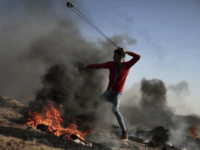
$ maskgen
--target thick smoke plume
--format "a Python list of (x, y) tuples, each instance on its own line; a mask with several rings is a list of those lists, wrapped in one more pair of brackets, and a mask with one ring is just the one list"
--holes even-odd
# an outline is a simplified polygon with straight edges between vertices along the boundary
[[(151, 129), (161, 125), (167, 128), (167, 127), (171, 126), (173, 122), (172, 123), (171, 117), (173, 114), (173, 109), (168, 106), (167, 103), (167, 97), (166, 99), (167, 90), (163, 81), (162, 81), (158, 79), (147, 80), (146, 78), (143, 78), (140, 85), (136, 85), (140, 87), (140, 89), (141, 90), (132, 88), (127, 91), (126, 92), (127, 96), (126, 94), (123, 99), (124, 100), (131, 105), (127, 106), (121, 107), (122, 114), (124, 115), (126, 123), (129, 128), (136, 129), (151, 130)], [(133, 94), (136, 89), (137, 93)]]
[[(80, 115), (83, 114), (83, 120), (94, 122), (98, 115), (94, 109), (95, 103), (99, 100), (99, 96), (104, 92), (108, 83), (108, 70), (94, 70), (90, 69), (80, 70), (76, 67), (77, 62), (82, 62), (87, 65), (88, 64), (104, 63), (112, 60), (113, 53), (116, 48), (107, 41), (99, 39), (98, 42), (104, 48), (102, 49), (95, 47), (95, 43), (88, 42), (82, 34), (81, 36), (81, 30), (72, 21), (68, 15), (68, 19), (61, 18), (56, 18), (54, 13), (51, 8), (54, 1), (48, 2), (46, 5), (45, 1), (40, 3), (24, 1), (26, 3), (18, 8), (19, 12), (24, 5), (25, 11), (21, 12), (24, 19), (20, 22), (11, 24), (2, 28), (1, 35), (4, 40), (1, 44), (4, 48), (2, 51), (1, 59), (4, 64), (0, 67), (6, 69), (1, 75), (1, 79), (4, 79), (4, 83), (1, 83), (2, 95), (12, 97), (25, 104), (29, 104), (32, 111), (40, 111), (47, 105), (49, 101), (53, 101), (55, 108), (62, 103), (63, 107), (59, 109), (63, 112), (64, 125), (68, 125), (70, 123), (74, 123), (76, 115)], [(117, 44), (123, 46), (124, 41), (130, 45), (135, 44), (136, 40), (131, 38), (126, 35), (116, 35), (110, 38)], [(28, 112), (24, 112), (24, 116), (28, 116)], [(36, 7), (39, 3), (41, 7)], [(66, 7), (66, 3), (62, 4)], [(43, 14), (43, 8), (45, 13)], [(15, 39), (19, 39), (16, 42)]]

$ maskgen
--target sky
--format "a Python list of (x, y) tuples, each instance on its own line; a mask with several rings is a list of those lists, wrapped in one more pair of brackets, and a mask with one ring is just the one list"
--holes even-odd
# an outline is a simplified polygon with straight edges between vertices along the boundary
[[(128, 76), (125, 86), (125, 90), (127, 90), (134, 86), (139, 89), (140, 83), (142, 78), (153, 79), (159, 79), (163, 81), (168, 89), (168, 94), (169, 104), (176, 109), (179, 114), (195, 113), (200, 115), (200, 96), (199, 92), (200, 88), (200, 71), (199, 67), (200, 61), (200, 7), (200, 0), (150, 0), (88, 0), (70, 0), (70, 2), (108, 37), (111, 37), (116, 34), (125, 34), (131, 37), (137, 41), (134, 45), (120, 45), (120, 47), (124, 47), (127, 51), (131, 51), (141, 55), (141, 59), (132, 67)], [(54, 15), (65, 18), (70, 18), (74, 23), (80, 27), (84, 37), (86, 39), (98, 47), (98, 39), (106, 40), (100, 34), (83, 21), (72, 11), (66, 7), (66, 1), (63, 0), (53, 1), (42, 0), (48, 4), (46, 8), (44, 8), (43, 14), (47, 14), (51, 15), (51, 11), (44, 11), (52, 8), (56, 14), (52, 13)], [(21, 21), (20, 17), (20, 13), (27, 11), (23, 5), (27, 5), (24, 0), (20, 0), (20, 4), (13, 0), (13, 4), (8, 2), (0, 2), (1, 21), (0, 31), (5, 24), (11, 25), (10, 18), (14, 18), (15, 18), (15, 23)], [(130, 60), (131, 56), (126, 56), (126, 61)], [(31, 36), (37, 33), (33, 32)], [(113, 50), (117, 47), (113, 46)], [(40, 1), (33, 1), (36, 2), (40, 3)], [(45, 27), (42, 28), (46, 31)]]

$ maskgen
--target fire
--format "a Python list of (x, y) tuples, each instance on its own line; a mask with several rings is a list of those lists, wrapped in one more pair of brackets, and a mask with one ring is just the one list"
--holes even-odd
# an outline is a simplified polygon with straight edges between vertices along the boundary
[[(43, 109), (41, 113), (36, 112), (38, 111), (32, 112), (30, 111), (29, 113), (29, 117), (26, 123), (27, 125), (31, 125), (33, 127), (38, 128), (36, 127), (40, 124), (42, 124), (48, 127), (48, 131), (52, 133), (56, 136), (60, 136), (61, 135), (66, 134), (66, 136), (69, 140), (73, 140), (73, 139), (69, 137), (73, 134), (80, 138), (81, 140), (85, 140), (86, 135), (89, 133), (95, 133), (92, 131), (90, 126), (86, 132), (79, 131), (77, 128), (79, 127), (76, 124), (76, 122), (82, 123), (82, 119), (79, 115), (79, 117), (76, 117), (76, 121), (74, 124), (70, 124), (65, 128), (62, 127), (60, 123), (64, 122), (63, 121), (62, 116), (59, 110), (58, 110), (52, 106), (52, 102), (49, 102), (48, 106), (47, 107)], [(62, 107), (62, 105), (59, 106)]]
[(199, 138), (197, 131), (197, 130), (199, 127), (198, 125), (198, 127), (193, 124), (191, 125), (191, 129), (189, 135), (189, 136), (193, 136), (197, 138)]

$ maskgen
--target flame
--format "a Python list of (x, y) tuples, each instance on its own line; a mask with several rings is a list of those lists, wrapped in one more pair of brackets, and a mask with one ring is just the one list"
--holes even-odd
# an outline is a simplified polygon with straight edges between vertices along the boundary
[[(73, 139), (69, 137), (73, 134), (80, 138), (81, 140), (85, 140), (86, 135), (89, 133), (94, 133), (94, 131), (91, 131), (91, 127), (88, 127), (88, 130), (85, 132), (79, 131), (77, 128), (79, 127), (75, 124), (78, 122), (81, 123), (82, 121), (82, 120), (81, 116), (77, 117), (76, 116), (76, 121), (74, 124), (70, 124), (65, 128), (62, 127), (60, 123), (64, 122), (63, 121), (62, 116), (59, 110), (58, 110), (52, 106), (52, 102), (49, 102), (48, 106), (47, 107), (43, 109), (41, 113), (36, 112), (38, 111), (32, 112), (30, 110), (29, 115), (29, 117), (26, 123), (27, 125), (31, 125), (31, 127), (33, 127), (37, 128), (37, 125), (42, 124), (48, 127), (48, 131), (52, 133), (56, 136), (60, 136), (61, 135), (66, 134), (66, 136), (69, 140), (73, 140)], [(62, 107), (62, 105), (59, 106)]]
[(199, 127), (198, 125), (198, 127), (193, 124), (192, 123), (190, 131), (189, 136), (193, 136), (197, 138), (199, 138), (197, 130)]

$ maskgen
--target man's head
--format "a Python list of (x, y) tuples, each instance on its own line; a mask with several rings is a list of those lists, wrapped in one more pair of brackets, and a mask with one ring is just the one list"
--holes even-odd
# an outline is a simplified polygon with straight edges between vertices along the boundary
[(123, 50), (123, 48), (119, 48), (115, 50), (114, 53), (114, 54), (113, 58), (114, 62), (119, 63), (124, 61), (125, 54)]

